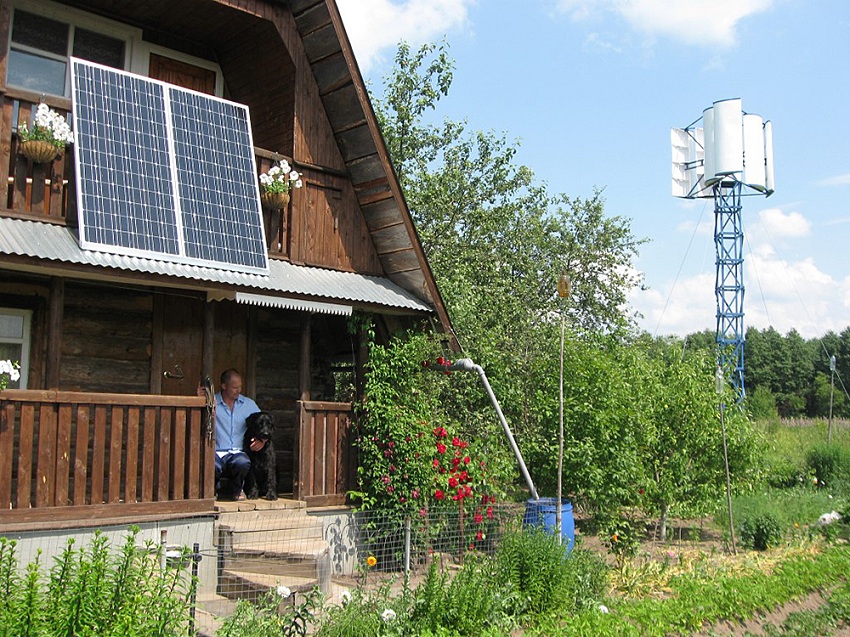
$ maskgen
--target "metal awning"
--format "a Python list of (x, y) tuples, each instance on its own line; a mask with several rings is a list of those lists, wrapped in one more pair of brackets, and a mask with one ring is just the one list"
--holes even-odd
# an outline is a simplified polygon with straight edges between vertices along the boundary
[(237, 292), (235, 293), (208, 293), (208, 301), (233, 300), (240, 304), (279, 308), (298, 311), (346, 316), (351, 316), (353, 310), (352, 306), (312, 301), (255, 294)]

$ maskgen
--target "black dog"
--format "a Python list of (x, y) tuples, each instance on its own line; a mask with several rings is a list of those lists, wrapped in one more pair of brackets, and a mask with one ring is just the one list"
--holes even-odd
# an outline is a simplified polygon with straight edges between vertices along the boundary
[[(246, 419), (246, 431), (242, 447), (249, 457), (252, 464), (245, 480), (244, 489), (247, 499), (257, 499), (262, 492), (264, 498), (268, 500), (277, 500), (276, 477), (276, 465), (273, 441), (274, 421), (273, 417), (268, 412), (258, 412), (253, 414)], [(262, 440), (266, 441), (262, 449), (256, 452), (251, 450), (251, 440)]]

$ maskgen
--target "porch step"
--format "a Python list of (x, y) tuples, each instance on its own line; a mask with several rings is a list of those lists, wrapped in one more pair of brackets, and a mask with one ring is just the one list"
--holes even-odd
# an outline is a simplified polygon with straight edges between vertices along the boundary
[(229, 600), (247, 599), (254, 601), (263, 596), (268, 590), (284, 585), (294, 593), (307, 593), (316, 586), (316, 578), (285, 575), (266, 574), (249, 571), (225, 570), (220, 583), (221, 589), (220, 594), (224, 596)]
[(304, 509), (285, 509), (281, 510), (252, 511), (231, 513), (220, 513), (219, 518), (219, 525), (228, 527), (239, 533), (277, 531), (296, 529), (318, 529), (321, 535), (322, 520), (313, 516), (308, 516)]
[(219, 593), (231, 599), (257, 599), (273, 586), (285, 585), (294, 591), (307, 591), (317, 586), (325, 593), (330, 592), (332, 567), (329, 544), (323, 539), (322, 519), (308, 515), (304, 507), (283, 507), (242, 510), (221, 511), (217, 525), (216, 539), (220, 554)]
[(329, 550), (329, 545), (325, 540), (318, 538), (310, 538), (292, 537), (276, 532), (271, 532), (266, 535), (273, 536), (257, 543), (252, 543), (248, 541), (236, 541), (242, 539), (234, 537), (231, 553), (234, 557), (248, 557), (252, 559), (263, 557), (271, 560), (308, 561), (315, 561), (321, 559)]

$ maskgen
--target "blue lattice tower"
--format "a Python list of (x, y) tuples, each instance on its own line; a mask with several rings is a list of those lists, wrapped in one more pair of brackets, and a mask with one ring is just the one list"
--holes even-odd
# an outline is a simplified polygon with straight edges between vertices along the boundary
[(742, 183), (721, 181), (714, 185), (716, 268), (715, 288), (716, 306), (716, 340), (718, 347), (718, 364), (735, 388), (739, 402), (745, 398), (744, 373), (744, 349), (745, 341), (744, 318), (743, 239), (741, 205)]

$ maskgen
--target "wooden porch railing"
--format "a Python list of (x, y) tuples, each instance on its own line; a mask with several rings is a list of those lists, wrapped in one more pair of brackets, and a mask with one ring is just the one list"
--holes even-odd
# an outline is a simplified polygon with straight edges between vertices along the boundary
[(146, 516), (179, 515), (212, 512), (214, 508), (214, 444), (206, 435), (204, 398), (191, 396), (129, 395), (9, 389), (0, 391), (0, 529), (29, 524), (67, 520), (131, 518), (138, 522)]
[(347, 491), (354, 487), (353, 470), (355, 466), (351, 432), (351, 403), (341, 403), (310, 401), (298, 401), (300, 416), (300, 433), (296, 446), (299, 450), (299, 459), (295, 479), (295, 497), (313, 506), (344, 504)]
[[(18, 122), (30, 122), (40, 99), (66, 118), (72, 106), (69, 99), (39, 95), (15, 89), (8, 89), (2, 100), (2, 117), (0, 137), (8, 136), (0, 140), (0, 175), (6, 175), (5, 183), (0, 183), (0, 207), (5, 208), (5, 214), (25, 218), (77, 226), (76, 203), (75, 166), (72, 146), (66, 147), (65, 152), (49, 164), (33, 164), (18, 152), (17, 127)], [(291, 202), (283, 211), (262, 211), (270, 257), (285, 257), (289, 255)], [(280, 156), (266, 150), (255, 148), (258, 175), (267, 171)]]

